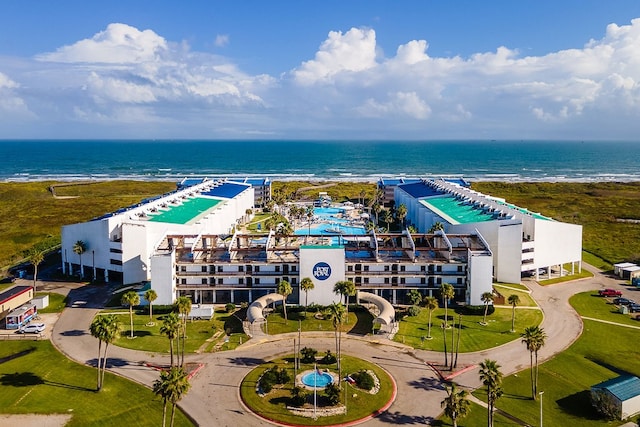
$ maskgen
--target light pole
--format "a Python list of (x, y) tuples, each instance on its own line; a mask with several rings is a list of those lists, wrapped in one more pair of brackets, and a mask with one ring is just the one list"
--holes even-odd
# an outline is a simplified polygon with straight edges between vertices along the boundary
[(540, 427), (543, 427), (543, 397), (544, 391), (540, 391), (539, 393), (540, 401)]

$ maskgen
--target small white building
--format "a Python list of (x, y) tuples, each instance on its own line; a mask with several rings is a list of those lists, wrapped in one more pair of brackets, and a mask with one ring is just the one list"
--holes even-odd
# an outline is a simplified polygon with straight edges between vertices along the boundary
[(640, 413), (640, 378), (628, 375), (624, 375), (603, 382), (591, 387), (592, 402), (598, 410), (598, 402), (604, 399), (609, 399), (605, 404), (611, 403), (615, 406), (617, 411), (616, 416), (622, 420), (633, 416)]

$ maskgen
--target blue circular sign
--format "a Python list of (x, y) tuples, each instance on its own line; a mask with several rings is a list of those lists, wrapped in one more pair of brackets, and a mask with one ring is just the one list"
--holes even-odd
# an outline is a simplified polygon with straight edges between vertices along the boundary
[(320, 262), (314, 265), (312, 273), (315, 278), (319, 280), (324, 280), (328, 279), (331, 275), (331, 269), (330, 265), (324, 262)]

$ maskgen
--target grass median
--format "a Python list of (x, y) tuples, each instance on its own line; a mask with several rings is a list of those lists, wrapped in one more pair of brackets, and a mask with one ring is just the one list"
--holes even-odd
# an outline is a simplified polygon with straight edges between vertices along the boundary
[[(96, 370), (70, 361), (56, 351), (48, 339), (40, 341), (3, 341), (0, 347), (0, 413), (11, 414), (72, 414), (72, 419), (66, 426), (121, 426), (125, 425), (146, 426), (157, 426), (162, 424), (162, 402), (149, 389), (115, 375), (106, 372), (104, 387), (100, 392), (96, 392)], [(188, 426), (192, 425), (182, 412), (178, 411), (176, 417), (176, 426)]]

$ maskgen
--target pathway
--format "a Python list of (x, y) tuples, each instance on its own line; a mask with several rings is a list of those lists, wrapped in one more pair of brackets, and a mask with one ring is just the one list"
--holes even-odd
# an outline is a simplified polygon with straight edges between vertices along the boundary
[[(198, 424), (222, 426), (264, 426), (269, 424), (251, 414), (240, 402), (238, 384), (251, 369), (269, 359), (292, 352), (293, 338), (284, 334), (267, 339), (252, 340), (233, 351), (214, 353), (189, 355), (185, 361), (204, 364), (204, 368), (192, 379), (192, 388), (180, 405)], [(343, 351), (376, 363), (393, 375), (398, 385), (398, 397), (389, 409), (378, 417), (367, 422), (366, 426), (380, 426), (392, 424), (427, 424), (441, 413), (440, 403), (446, 394), (437, 373), (426, 362), (441, 361), (443, 353), (418, 350), (378, 337), (358, 337), (348, 335), (343, 342)], [(547, 343), (539, 353), (540, 362), (546, 360), (570, 346), (579, 336), (582, 330), (582, 320), (568, 303), (569, 297), (575, 293), (607, 287), (619, 287), (618, 282), (599, 273), (595, 277), (543, 287), (533, 282), (530, 286), (532, 295), (545, 315), (542, 325), (548, 336)], [(52, 341), (63, 353), (83, 364), (95, 364), (98, 343), (88, 334), (88, 326), (101, 304), (100, 294), (88, 287), (69, 293), (73, 301), (86, 301), (82, 304), (74, 304), (63, 312), (53, 331)], [(480, 386), (477, 364), (487, 358), (497, 360), (505, 376), (529, 367), (529, 354), (518, 339), (499, 347), (478, 352), (459, 354), (459, 364), (468, 368), (455, 376), (456, 382), (466, 388), (474, 389)], [(168, 356), (110, 346), (110, 371), (149, 386), (157, 377), (157, 372), (141, 364), (150, 361), (156, 364), (168, 364)], [(320, 349), (332, 349), (334, 345), (333, 333), (303, 333), (303, 344)]]

